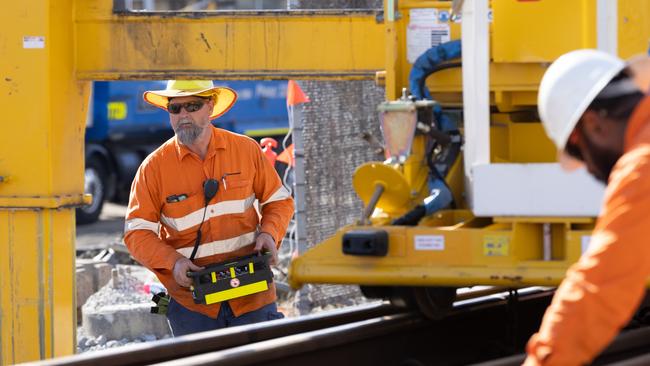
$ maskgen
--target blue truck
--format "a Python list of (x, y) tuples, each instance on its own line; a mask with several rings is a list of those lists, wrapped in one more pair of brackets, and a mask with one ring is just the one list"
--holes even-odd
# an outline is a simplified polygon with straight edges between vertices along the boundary
[[(110, 81), (112, 82), (93, 82), (92, 101), (85, 136), (85, 192), (94, 195), (92, 204), (77, 209), (77, 224), (92, 223), (98, 219), (105, 201), (120, 202), (127, 201), (131, 183), (137, 169), (144, 158), (174, 134), (170, 126), (167, 112), (143, 102), (142, 95), (145, 90), (165, 89), (166, 81)], [(223, 82), (215, 81), (215, 85), (225, 85), (237, 91), (239, 98), (231, 110), (212, 122), (216, 126), (255, 138), (274, 137), (279, 140), (288, 132), (288, 121), (286, 105), (287, 81), (235, 81)]]

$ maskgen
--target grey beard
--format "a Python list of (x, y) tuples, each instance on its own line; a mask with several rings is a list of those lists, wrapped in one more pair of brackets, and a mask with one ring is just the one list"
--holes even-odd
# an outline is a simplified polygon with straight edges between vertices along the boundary
[(188, 127), (178, 128), (175, 132), (178, 139), (182, 144), (188, 146), (193, 144), (200, 135), (203, 129), (193, 124)]

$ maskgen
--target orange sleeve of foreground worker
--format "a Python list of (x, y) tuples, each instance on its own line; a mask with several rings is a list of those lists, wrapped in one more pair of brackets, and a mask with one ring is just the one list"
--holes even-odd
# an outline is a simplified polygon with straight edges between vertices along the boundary
[(591, 362), (613, 339), (619, 331), (629, 320), (641, 301), (650, 272), (650, 246), (648, 242), (650, 235), (650, 145), (644, 142), (650, 140), (650, 130), (646, 127), (640, 136), (635, 136), (635, 143), (618, 161), (611, 175), (605, 196), (604, 207), (593, 234), (589, 250), (569, 270), (545, 315), (539, 333), (533, 335), (527, 346), (528, 356), (524, 365), (581, 365)]

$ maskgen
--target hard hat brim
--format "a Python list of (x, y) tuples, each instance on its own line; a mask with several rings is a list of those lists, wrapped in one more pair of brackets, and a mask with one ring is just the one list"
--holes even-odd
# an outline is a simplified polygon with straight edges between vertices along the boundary
[(198, 96), (205, 97), (217, 94), (216, 95), (216, 101), (209, 119), (215, 119), (227, 112), (233, 105), (237, 98), (237, 93), (232, 89), (225, 87), (215, 87), (211, 88), (198, 90), (177, 90), (171, 89), (147, 91), (142, 95), (145, 101), (157, 107), (167, 111), (167, 107), (169, 98), (191, 96)]

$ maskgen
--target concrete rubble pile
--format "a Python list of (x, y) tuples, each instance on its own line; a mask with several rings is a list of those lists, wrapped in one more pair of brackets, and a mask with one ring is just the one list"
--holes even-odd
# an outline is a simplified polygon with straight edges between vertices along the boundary
[(154, 274), (142, 267), (119, 265), (112, 272), (111, 281), (88, 299), (82, 308), (82, 325), (78, 333), (78, 352), (82, 352), (107, 348), (170, 337), (170, 332), (166, 317), (150, 313), (150, 309), (153, 304), (148, 288), (156, 285)]

